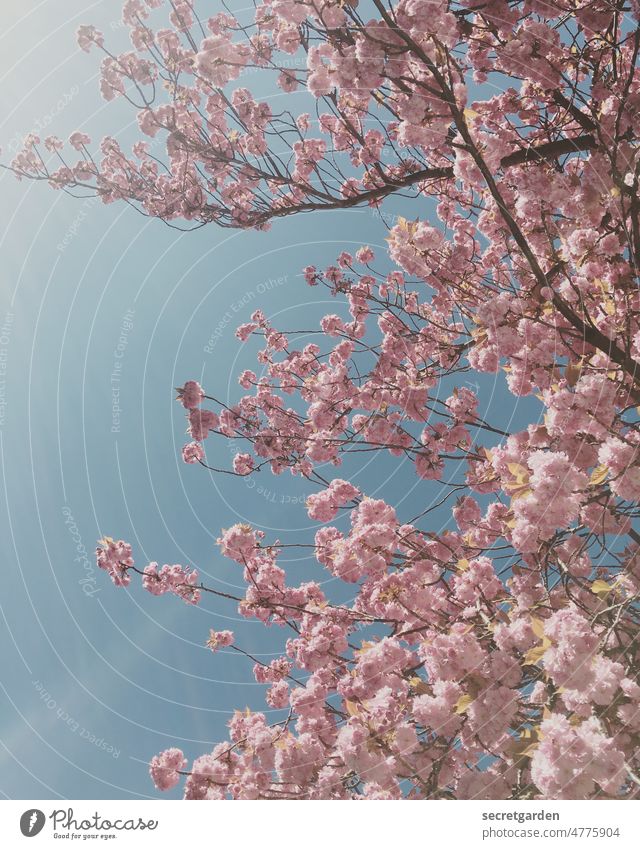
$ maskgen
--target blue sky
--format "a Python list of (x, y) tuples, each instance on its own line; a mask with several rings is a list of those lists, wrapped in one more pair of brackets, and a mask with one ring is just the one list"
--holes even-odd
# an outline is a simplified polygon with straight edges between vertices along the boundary
[[(313, 529), (300, 502), (311, 491), (304, 481), (285, 476), (242, 481), (181, 464), (185, 422), (172, 388), (193, 377), (219, 397), (237, 397), (236, 374), (253, 365), (256, 346), (241, 347), (232, 333), (259, 306), (282, 328), (316, 327), (320, 316), (338, 306), (322, 289), (309, 289), (299, 277), (303, 265), (329, 265), (340, 251), (369, 243), (383, 255), (385, 228), (367, 209), (299, 217), (278, 222), (268, 234), (212, 229), (182, 234), (125, 207), (78, 201), (42, 185), (19, 183), (4, 173), (0, 211), (0, 342), (2, 366), (0, 535), (4, 576), (0, 605), (0, 795), (9, 798), (155, 798), (146, 765), (151, 755), (175, 742), (192, 758), (225, 736), (225, 724), (233, 708), (261, 707), (265, 688), (254, 683), (250, 666), (230, 653), (211, 654), (204, 646), (209, 628), (233, 628), (244, 649), (267, 659), (281, 647), (284, 633), (236, 618), (233, 605), (208, 598), (195, 610), (172, 598), (152, 598), (135, 581), (127, 591), (113, 589), (106, 575), (94, 569), (95, 540), (105, 534), (131, 541), (140, 567), (150, 560), (197, 565), (208, 584), (233, 593), (242, 587), (237, 566), (221, 558), (214, 543), (220, 529), (243, 519), (263, 528), (270, 538), (308, 539)], [(5, 161), (21, 137), (33, 130), (65, 136), (79, 128), (98, 138), (107, 129), (125, 141), (133, 135), (132, 113), (119, 104), (103, 104), (97, 92), (97, 58), (78, 51), (73, 34), (80, 23), (93, 23), (120, 41), (119, 2), (7, 0), (3, 5), (4, 32), (0, 36), (0, 140)], [(370, 495), (384, 495), (408, 519), (441, 494), (437, 486), (416, 480), (409, 468), (386, 456), (347, 470)], [(522, 420), (533, 407), (506, 394), (501, 376), (482, 380), (483, 404)], [(326, 579), (303, 557), (289, 553), (287, 566), (292, 582), (311, 577)], [(208, 442), (210, 462), (229, 466), (228, 444)], [(429, 208), (417, 202), (410, 214), (426, 216)], [(331, 592), (347, 600), (350, 588), (330, 587)]]

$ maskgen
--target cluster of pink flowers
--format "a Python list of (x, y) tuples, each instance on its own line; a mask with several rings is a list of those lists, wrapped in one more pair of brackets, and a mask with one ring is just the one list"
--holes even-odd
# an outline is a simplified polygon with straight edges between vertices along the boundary
[(182, 388), (177, 389), (178, 395), (178, 399), (186, 409), (191, 410), (198, 408), (202, 403), (205, 397), (205, 393), (198, 382), (191, 380), (186, 382)]
[(187, 760), (181, 750), (176, 748), (169, 748), (153, 758), (150, 765), (150, 774), (156, 786), (162, 790), (169, 790), (178, 783), (180, 778), (179, 771), (184, 770), (187, 765)]
[(217, 631), (211, 630), (207, 644), (210, 649), (215, 652), (222, 648), (232, 645), (234, 638), (234, 634), (229, 630)]
[(553, 714), (541, 723), (541, 741), (533, 755), (531, 767), (533, 780), (546, 797), (559, 799), (587, 798), (593, 795), (596, 785), (609, 796), (616, 796), (626, 782), (624, 753), (605, 732), (603, 727), (596, 717), (591, 717), (575, 727), (563, 714)]
[(146, 566), (143, 572), (142, 584), (144, 588), (154, 595), (161, 595), (165, 593), (172, 593), (193, 604), (197, 604), (200, 599), (200, 592), (197, 586), (199, 576), (197, 570), (191, 570), (180, 565), (164, 565), (158, 570), (158, 563), (152, 562)]
[(117, 542), (110, 538), (106, 537), (100, 541), (96, 554), (97, 566), (107, 572), (116, 586), (127, 586), (130, 582), (131, 578), (128, 571), (134, 564), (131, 546), (121, 540)]
[(327, 488), (319, 493), (310, 495), (307, 500), (307, 506), (309, 517), (323, 522), (330, 521), (337, 515), (339, 509), (354, 499), (360, 494), (360, 490), (348, 482), (340, 479), (334, 479)]

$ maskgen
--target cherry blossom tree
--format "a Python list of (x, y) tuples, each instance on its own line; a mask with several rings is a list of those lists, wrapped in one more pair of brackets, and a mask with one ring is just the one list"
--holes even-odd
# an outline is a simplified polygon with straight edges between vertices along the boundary
[[(294, 332), (275, 327), (259, 309), (236, 335), (263, 339), (257, 370), (242, 372), (237, 402), (225, 405), (192, 380), (179, 390), (192, 439), (183, 449), (184, 462), (208, 466), (204, 445), (211, 436), (242, 444), (228, 472), (243, 477), (261, 470), (303, 476), (318, 486), (306, 508), (319, 527), (310, 544), (320, 572), (352, 585), (353, 602), (336, 605), (315, 581), (292, 586), (281, 563), (282, 543), (243, 523), (220, 532), (219, 549), (243, 570), (247, 594), (235, 598), (203, 584), (194, 568), (153, 563), (138, 568), (128, 543), (106, 539), (98, 547), (98, 564), (122, 587), (137, 573), (151, 594), (173, 593), (193, 605), (209, 592), (236, 602), (240, 614), (287, 630), (286, 651), (270, 664), (255, 661), (255, 679), (269, 685), (265, 700), (286, 717), (270, 725), (264, 712), (237, 712), (229, 723), (229, 738), (191, 763), (174, 747), (152, 758), (150, 773), (158, 789), (170, 789), (183, 779), (186, 798), (638, 798), (640, 785), (639, 597), (640, 399), (640, 106), (638, 0), (360, 0), (266, 0), (248, 23), (225, 11), (204, 21), (192, 0), (129, 0), (123, 5), (133, 49), (117, 56), (93, 26), (79, 29), (80, 47), (102, 52), (102, 97), (126, 99), (137, 112), (141, 138), (127, 154), (113, 137), (102, 139), (99, 155), (84, 133), (71, 135), (72, 157), (59, 139), (29, 137), (10, 167), (17, 174), (77, 194), (94, 192), (106, 203), (124, 199), (148, 215), (173, 222), (267, 229), (273, 219), (300, 212), (382, 204), (391, 195), (417, 198), (415, 219), (395, 219), (387, 237), (394, 270), (386, 273), (366, 245), (323, 269), (305, 268), (306, 283), (325, 287), (348, 306), (350, 320), (326, 314), (315, 342), (299, 348)], [(389, 452), (421, 478), (437, 482), (452, 513), (453, 530), (431, 530), (431, 507), (411, 518), (327, 470), (355, 452)], [(544, 416), (517, 433), (488, 418), (464, 377), (502, 372), (513, 395), (538, 397)], [(275, 111), (243, 85), (253, 71), (270, 76), (308, 112)], [(230, 631), (210, 632), (208, 646), (245, 653)], [(351, 517), (347, 533), (330, 524), (339, 513)], [(435, 200), (435, 215), (419, 218), (427, 198)], [(465, 469), (463, 481), (450, 481), (451, 463)], [(148, 138), (166, 140), (164, 155)]]

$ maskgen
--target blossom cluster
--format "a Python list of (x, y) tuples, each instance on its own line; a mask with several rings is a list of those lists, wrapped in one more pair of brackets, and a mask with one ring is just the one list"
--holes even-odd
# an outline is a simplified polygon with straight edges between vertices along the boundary
[[(133, 49), (114, 56), (92, 26), (79, 29), (79, 47), (104, 53), (100, 86), (105, 99), (125, 98), (137, 112), (140, 139), (128, 154), (112, 136), (102, 140), (98, 157), (87, 134), (73, 133), (71, 160), (59, 139), (30, 136), (10, 167), (21, 178), (45, 179), (55, 188), (92, 188), (105, 203), (124, 199), (156, 218), (265, 229), (273, 219), (299, 212), (381, 204), (391, 194), (416, 197), (415, 216), (389, 222), (387, 263), (369, 245), (302, 273), (307, 285), (325, 287), (338, 304), (304, 347), (258, 308), (235, 332), (240, 342), (259, 341), (256, 369), (241, 372), (237, 400), (221, 405), (193, 379), (178, 390), (189, 436), (182, 455), (187, 464), (205, 464), (204, 443), (213, 436), (242, 444), (229, 471), (239, 476), (292, 473), (316, 488), (306, 501), (318, 580), (291, 583), (280, 541), (243, 522), (221, 531), (217, 545), (242, 573), (246, 591), (237, 599), (200, 583), (197, 570), (175, 565), (135, 567), (129, 544), (105, 538), (97, 550), (98, 565), (121, 587), (138, 571), (151, 594), (172, 593), (195, 605), (205, 591), (236, 602), (240, 616), (284, 629), (282, 656), (253, 668), (271, 712), (237, 711), (229, 721), (229, 739), (192, 760), (173, 747), (153, 758), (149, 772), (158, 789), (171, 790), (183, 777), (187, 799), (638, 798), (640, 784), (640, 660), (638, 649), (640, 578), (640, 204), (639, 3), (631, 0), (622, 17), (615, 4), (594, 0), (461, 3), (445, 0), (352, 3), (335, 0), (269, 0), (257, 4), (250, 25), (225, 12), (204, 20), (192, 0), (127, 0), (123, 10)], [(434, 530), (426, 497), (413, 516), (342, 469), (346, 456), (394, 456), (419, 494), (436, 487), (449, 520)], [(525, 427), (517, 427), (468, 380), (472, 374), (503, 376), (506, 390), (540, 410)], [(280, 111), (242, 84), (255, 69), (286, 92), (303, 89), (306, 112)], [(210, 650), (244, 651), (230, 631), (210, 631)], [(349, 603), (338, 603), (330, 590), (338, 581), (349, 584)], [(164, 160), (149, 144), (156, 136), (166, 142)]]

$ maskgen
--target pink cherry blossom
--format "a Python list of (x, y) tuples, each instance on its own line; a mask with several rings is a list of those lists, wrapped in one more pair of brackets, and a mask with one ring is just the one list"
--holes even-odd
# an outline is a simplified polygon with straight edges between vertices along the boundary
[(185, 463), (190, 464), (196, 463), (202, 461), (204, 457), (204, 450), (199, 442), (194, 441), (185, 445), (182, 450), (182, 456)]
[(169, 748), (160, 754), (153, 757), (150, 764), (150, 775), (156, 787), (161, 790), (165, 791), (170, 789), (178, 783), (180, 778), (179, 771), (184, 770), (187, 765), (187, 761), (182, 751), (176, 748)]
[[(183, 774), (186, 799), (633, 799), (639, 797), (640, 663), (638, 648), (640, 449), (640, 207), (640, 78), (637, 59), (639, 6), (579, 0), (557, 5), (542, 0), (372, 3), (272, 0), (238, 17), (227, 11), (201, 16), (194, 0), (126, 0), (122, 19), (132, 47), (117, 54), (93, 26), (77, 31), (81, 50), (101, 50), (100, 92), (135, 112), (133, 147), (125, 151), (115, 130), (97, 145), (78, 131), (65, 144), (30, 134), (8, 167), (20, 178), (132, 205), (147, 215), (184, 226), (268, 229), (277, 218), (341, 209), (346, 239), (338, 255), (311, 256), (300, 277), (329, 308), (292, 328), (258, 308), (236, 331), (237, 339), (257, 348), (255, 369), (243, 368), (236, 383), (212, 372), (207, 390), (191, 379), (178, 392), (191, 440), (182, 450), (185, 463), (204, 463), (203, 440), (229, 440), (231, 474), (292, 475), (305, 484), (307, 518), (320, 525), (280, 540), (244, 521), (220, 530), (219, 553), (236, 564), (239, 589), (204, 584), (195, 568), (152, 562), (139, 571), (127, 542), (101, 540), (96, 561), (117, 586), (127, 586), (135, 573), (151, 595), (175, 595), (192, 605), (211, 597), (283, 638), (273, 658), (245, 651), (241, 632), (211, 630), (207, 645), (251, 662), (256, 683), (265, 687), (266, 710), (234, 712), (226, 739), (189, 761), (171, 748), (151, 760), (150, 773), (159, 790), (172, 789)], [(347, 231), (351, 207), (381, 218), (387, 247), (355, 246)], [(394, 474), (373, 489), (378, 460)], [(230, 384), (233, 397), (216, 401)], [(295, 566), (304, 557), (305, 581)]]
[(197, 381), (190, 380), (186, 382), (182, 388), (178, 389), (178, 399), (186, 409), (191, 410), (200, 406), (205, 396), (201, 386)]
[(229, 630), (217, 631), (211, 630), (207, 641), (207, 645), (211, 650), (215, 652), (224, 647), (230, 646), (234, 640), (234, 636), (233, 632)]
[(131, 578), (128, 570), (134, 565), (131, 546), (121, 540), (117, 542), (110, 538), (106, 537), (100, 541), (96, 551), (98, 567), (106, 571), (110, 575), (111, 579), (116, 586), (126, 586), (130, 583)]

